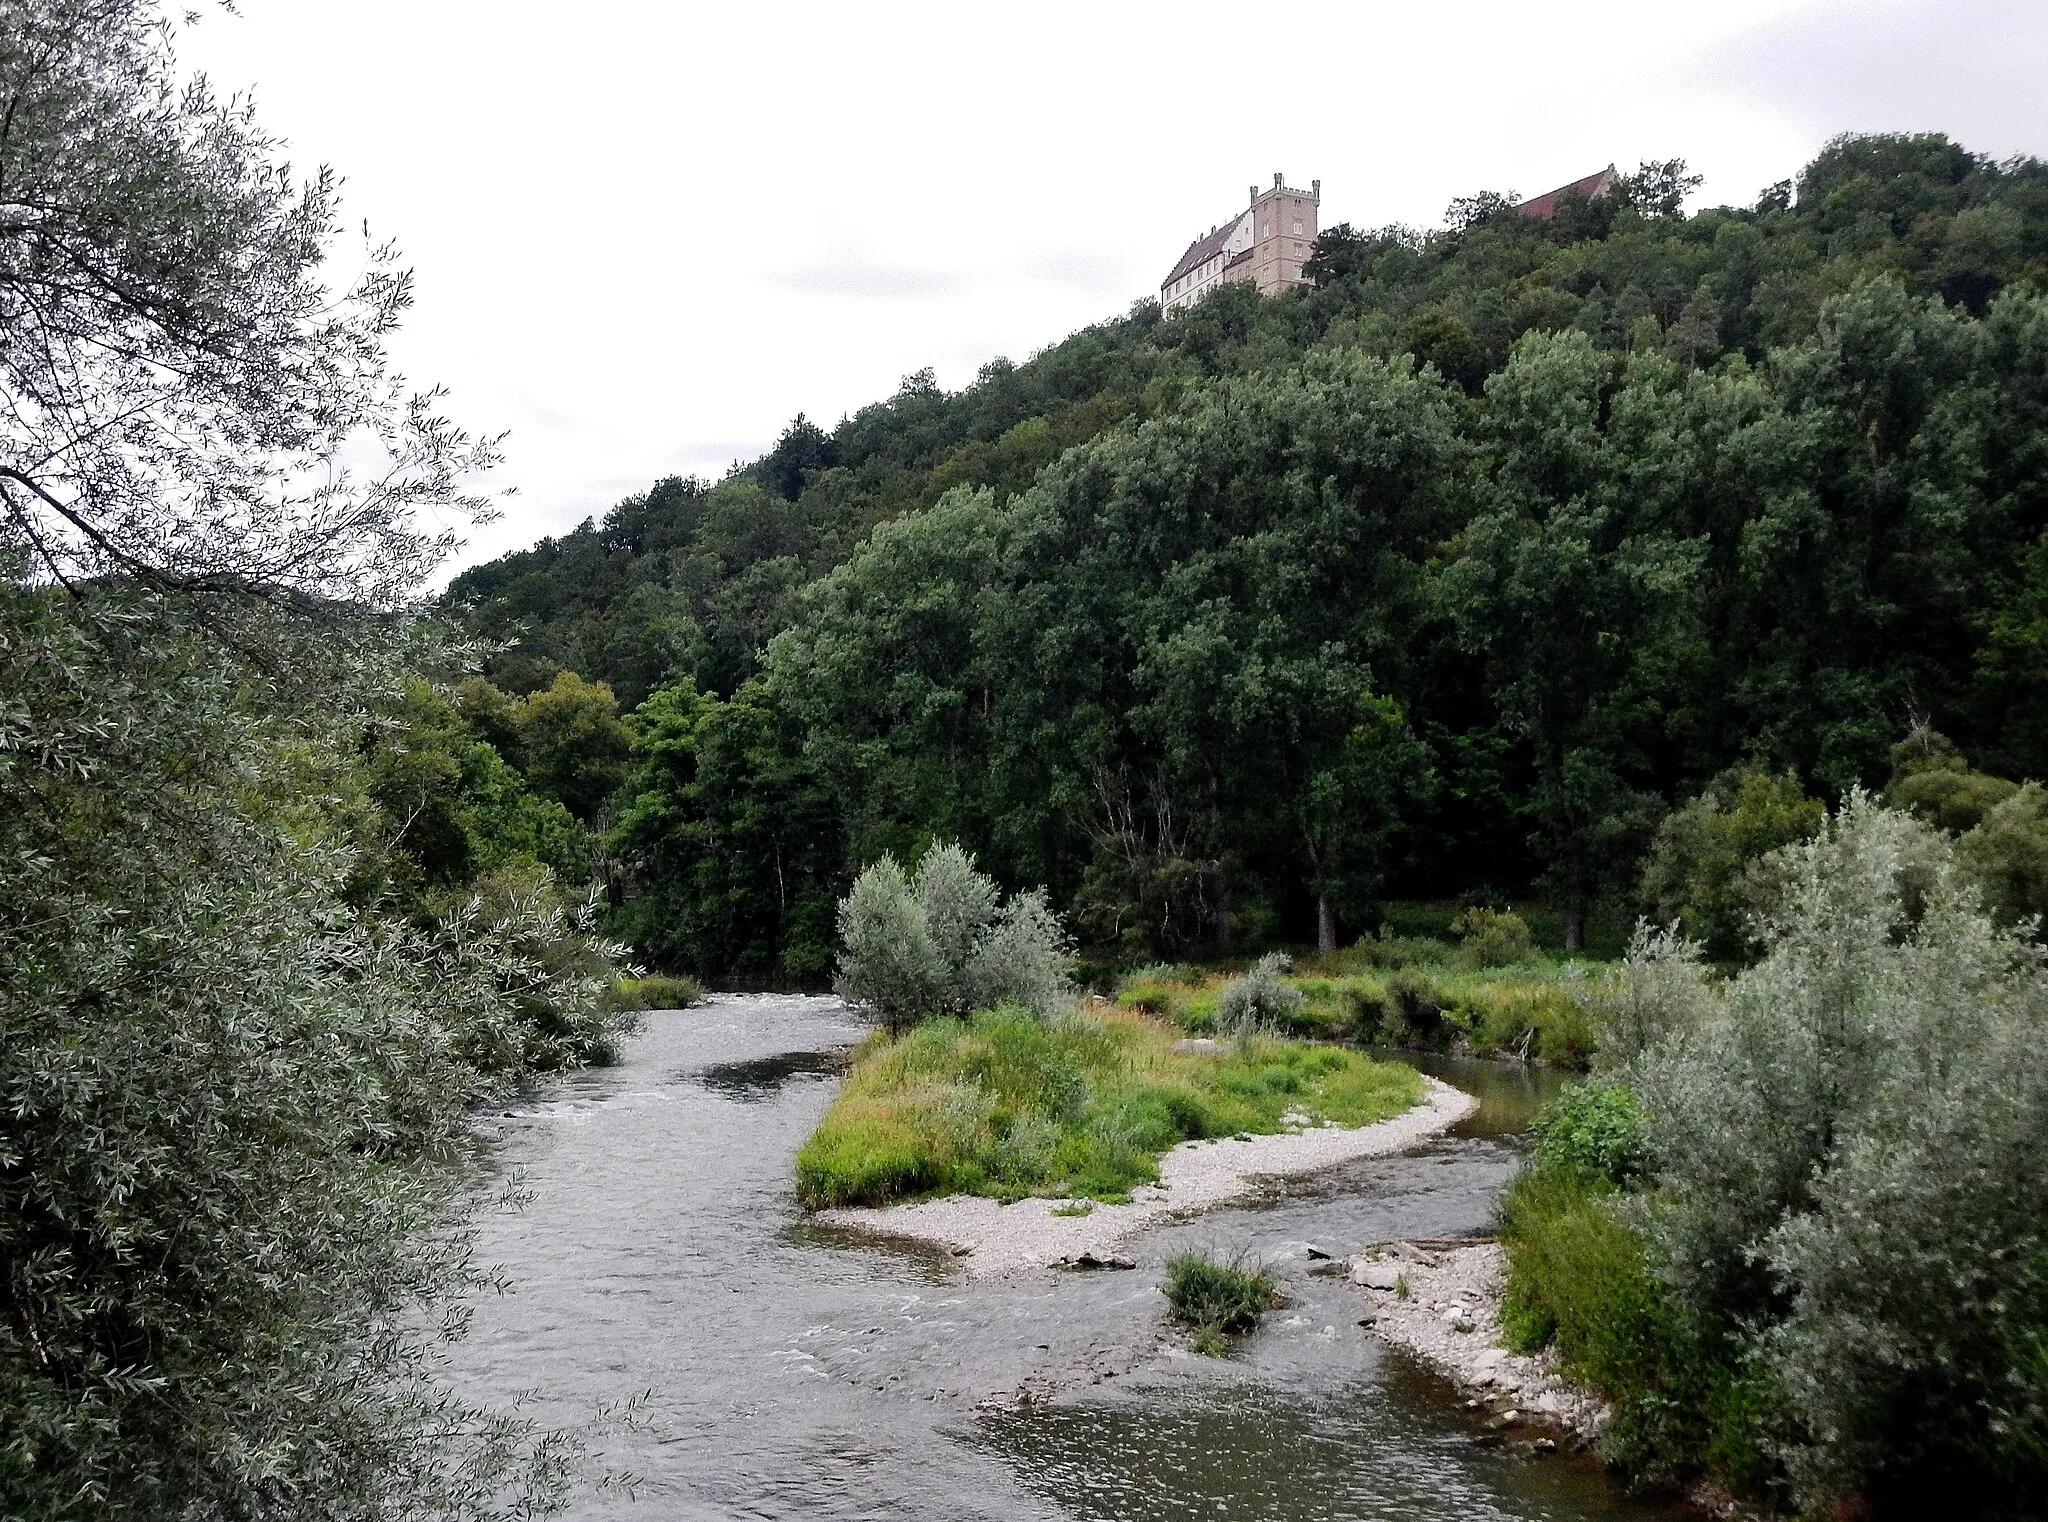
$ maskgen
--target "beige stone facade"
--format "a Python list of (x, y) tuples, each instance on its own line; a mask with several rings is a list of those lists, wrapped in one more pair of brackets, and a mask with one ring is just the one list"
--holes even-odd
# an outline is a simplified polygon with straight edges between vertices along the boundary
[(1286, 185), (1278, 172), (1270, 189), (1250, 188), (1248, 209), (1192, 244), (1160, 287), (1161, 308), (1170, 312), (1194, 305), (1222, 282), (1251, 281), (1260, 293), (1269, 295), (1291, 287), (1311, 284), (1301, 272), (1317, 234), (1321, 182), (1315, 179), (1307, 192)]

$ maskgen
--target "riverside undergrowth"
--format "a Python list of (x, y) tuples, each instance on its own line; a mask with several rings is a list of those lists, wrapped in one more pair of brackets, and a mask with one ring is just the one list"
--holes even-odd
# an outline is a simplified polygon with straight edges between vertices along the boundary
[[(1283, 984), (1301, 994), (1301, 1004), (1277, 1023), (1280, 1034), (1316, 1039), (1347, 1039), (1361, 1044), (1466, 1051), (1482, 1056), (1532, 1059), (1581, 1070), (1590, 1063), (1595, 1043), (1591, 1022), (1575, 993), (1574, 976), (1586, 966), (1534, 958), (1506, 967), (1464, 967), (1449, 959), (1376, 968), (1349, 951), (1310, 960)], [(1120, 982), (1117, 999), (1127, 1007), (1172, 1020), (1192, 1035), (1216, 1032), (1223, 996), (1231, 981), (1231, 972), (1194, 966), (1161, 966), (1139, 969)]]
[(2041, 1223), (2048, 1218), (2048, 1084), (2037, 1056), (2048, 1027), (2048, 960), (1989, 916), (1944, 835), (1855, 791), (1815, 834), (1765, 858), (1758, 962), (1717, 987), (1704, 978), (1696, 946), (1643, 926), (1628, 960), (1598, 993), (1611, 1081), (1571, 1094), (1544, 1119), (1532, 1157), (1503, 1202), (1501, 1236), (1510, 1257), (1504, 1323), (1524, 1347), (1552, 1338), (1562, 1366), (1614, 1402), (1608, 1454), (1641, 1479), (1707, 1478), (1780, 1506), (1868, 1518), (2035, 1519), (2048, 1469), (2048, 1303)]
[(963, 1020), (936, 1020), (895, 1038), (879, 1031), (863, 1045), (841, 1093), (797, 1158), (798, 1195), (806, 1206), (875, 1205), (929, 1194), (963, 1192), (1011, 1200), (1034, 1194), (1122, 1201), (1135, 1186), (1158, 1179), (1158, 1155), (1182, 1140), (1280, 1132), (1293, 1116), (1359, 1126), (1403, 1113), (1422, 1098), (1422, 1081), (1412, 1070), (1352, 1051), (1256, 1036), (1213, 1051), (1177, 1050), (1180, 1030), (1135, 1012), (1118, 1010), (1041, 1020), (1019, 1010), (995, 1010)]

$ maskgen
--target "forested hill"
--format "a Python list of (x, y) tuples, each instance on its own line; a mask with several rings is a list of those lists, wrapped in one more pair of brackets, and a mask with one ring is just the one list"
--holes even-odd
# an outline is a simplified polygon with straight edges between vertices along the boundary
[(1149, 302), (949, 395), (922, 373), (828, 432), (799, 417), (768, 456), (716, 483), (670, 478), (569, 534), (464, 573), (448, 597), (515, 647), (492, 664), (498, 684), (525, 691), (572, 667), (642, 709), (640, 770), (618, 802), (622, 895), (646, 953), (716, 971), (820, 966), (830, 894), (855, 862), (935, 833), (960, 836), (1009, 879), (1047, 882), (1090, 938), (1164, 952), (1213, 927), (1297, 935), (1320, 899), (1353, 931), (1381, 893), (1626, 895), (1660, 814), (1736, 762), (1790, 769), (1817, 792), (1886, 780), (1891, 743), (1929, 719), (1979, 765), (2014, 776), (2048, 774), (2048, 729), (2034, 714), (2048, 671), (2047, 491), (2048, 165), (1985, 160), (1937, 136), (1844, 138), (1750, 208), (1682, 212), (1683, 166), (1646, 165), (1614, 194), (1533, 222), (1492, 194), (1455, 201), (1446, 230), (1327, 231), (1309, 267), (1318, 287), (1269, 300), (1238, 284), (1169, 319)]

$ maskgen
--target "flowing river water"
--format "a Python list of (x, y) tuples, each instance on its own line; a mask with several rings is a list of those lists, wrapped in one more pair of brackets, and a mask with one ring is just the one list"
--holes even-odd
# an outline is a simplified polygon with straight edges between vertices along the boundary
[[(1480, 1095), (1483, 1107), (1455, 1132), (1402, 1156), (1365, 1160), (1141, 1236), (1126, 1246), (1139, 1268), (969, 1284), (943, 1256), (807, 1227), (791, 1193), (792, 1158), (834, 1093), (835, 1056), (864, 1031), (835, 999), (731, 994), (695, 1010), (651, 1014), (620, 1065), (560, 1080), (492, 1118), (498, 1157), (526, 1185), (527, 1203), (484, 1220), (479, 1259), (503, 1269), (510, 1291), (482, 1299), (453, 1371), (467, 1391), (565, 1427), (605, 1405), (643, 1394), (637, 1421), (591, 1439), (600, 1465), (632, 1475), (632, 1486), (585, 1486), (569, 1512), (577, 1519), (875, 1518), (1148, 1521), (1187, 1518), (1328, 1522), (1355, 1519), (1666, 1519), (1676, 1514), (1621, 1494), (1587, 1458), (1521, 1458), (1503, 1449), (1439, 1381), (1371, 1339), (1357, 1324), (1364, 1304), (1337, 1276), (1311, 1274), (1310, 1243), (1339, 1256), (1375, 1240), (1482, 1233), (1516, 1158), (1510, 1139), (1555, 1080), (1486, 1063), (1420, 1058), (1431, 1071)], [(1191, 1247), (1254, 1256), (1272, 1264), (1289, 1301), (1228, 1360), (1190, 1357), (1166, 1331), (1158, 1286), (1164, 1260)]]

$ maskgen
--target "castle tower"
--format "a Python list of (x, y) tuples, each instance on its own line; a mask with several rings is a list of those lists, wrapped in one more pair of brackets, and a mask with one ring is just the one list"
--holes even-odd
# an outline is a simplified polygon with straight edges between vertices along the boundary
[(1272, 187), (1262, 192), (1257, 186), (1251, 187), (1249, 213), (1252, 223), (1252, 239), (1243, 274), (1232, 274), (1252, 280), (1261, 294), (1270, 295), (1289, 288), (1311, 284), (1301, 271), (1317, 236), (1321, 180), (1313, 180), (1307, 193), (1285, 185), (1283, 174), (1275, 172)]
[(1221, 283), (1252, 280), (1262, 295), (1310, 283), (1301, 272), (1317, 233), (1321, 181), (1315, 180), (1307, 193), (1284, 185), (1284, 177), (1276, 172), (1272, 188), (1264, 192), (1251, 186), (1248, 208), (1193, 242), (1160, 286), (1161, 308), (1169, 313), (1195, 304)]

